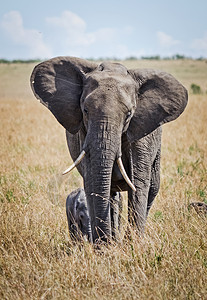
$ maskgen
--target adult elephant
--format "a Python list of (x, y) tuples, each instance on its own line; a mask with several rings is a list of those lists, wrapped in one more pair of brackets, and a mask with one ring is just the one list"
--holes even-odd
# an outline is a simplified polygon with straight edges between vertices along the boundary
[(111, 200), (117, 198), (117, 191), (128, 191), (129, 221), (135, 225), (139, 231), (143, 231), (147, 215), (153, 201), (159, 189), (160, 171), (161, 125), (177, 118), (183, 111), (187, 103), (187, 90), (172, 76), (164, 72), (148, 69), (127, 70), (122, 64), (106, 62), (100, 64), (73, 57), (57, 57), (41, 63), (35, 67), (31, 76), (31, 85), (35, 95), (53, 114), (66, 130), (68, 147), (75, 164), (83, 178), (92, 231), (92, 240), (95, 244), (99, 241), (109, 241), (115, 233), (113, 210), (115, 205), (111, 205)]

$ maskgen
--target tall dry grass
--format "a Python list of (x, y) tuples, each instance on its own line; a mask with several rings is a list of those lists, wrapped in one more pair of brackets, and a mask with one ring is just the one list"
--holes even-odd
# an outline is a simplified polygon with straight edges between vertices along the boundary
[[(72, 245), (68, 233), (65, 209), (65, 200), (68, 193), (82, 184), (82, 180), (75, 169), (63, 182), (61, 172), (71, 162), (66, 145), (64, 130), (47, 110), (34, 99), (29, 89), (29, 78), (33, 65), (0, 65), (0, 133), (0, 151), (1, 155), (0, 176), (0, 299), (153, 299), (206, 299), (207, 291), (207, 218), (188, 208), (188, 204), (193, 201), (207, 202), (207, 135), (206, 131), (207, 119), (207, 95), (190, 95), (188, 107), (182, 116), (177, 120), (164, 126), (163, 132), (161, 176), (161, 189), (149, 214), (145, 237), (140, 240), (132, 230), (132, 236), (98, 251), (94, 251), (91, 245)], [(130, 67), (155, 67), (171, 72), (189, 88), (192, 82), (198, 84), (207, 91), (207, 70), (205, 62), (187, 61), (172, 61), (142, 62), (124, 62)]]

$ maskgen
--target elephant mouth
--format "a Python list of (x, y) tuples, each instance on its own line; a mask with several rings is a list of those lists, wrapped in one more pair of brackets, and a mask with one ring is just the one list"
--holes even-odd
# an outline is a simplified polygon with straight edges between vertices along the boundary
[[(116, 161), (120, 171), (124, 179), (130, 188), (134, 191), (136, 191), (136, 189), (134, 185), (129, 178), (124, 167), (121, 157), (119, 156)], [(76, 167), (77, 167), (82, 160), (85, 156), (86, 154), (85, 150), (82, 150), (80, 154), (73, 164), (62, 173), (62, 175), (68, 174), (70, 172)]]

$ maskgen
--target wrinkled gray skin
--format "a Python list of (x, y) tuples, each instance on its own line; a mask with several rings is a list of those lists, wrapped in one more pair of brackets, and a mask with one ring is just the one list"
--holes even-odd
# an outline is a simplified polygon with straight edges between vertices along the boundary
[(84, 190), (84, 189), (79, 188), (69, 194), (66, 200), (66, 211), (69, 231), (72, 239), (79, 240), (83, 239), (91, 241), (92, 236), (91, 235), (91, 228), (89, 216), (87, 207), (86, 196)]
[[(90, 220), (87, 205), (86, 197), (85, 192), (83, 188), (78, 188), (69, 194), (66, 200), (66, 211), (69, 231), (72, 239), (79, 240), (83, 239), (85, 240), (92, 241), (91, 228)], [(114, 230), (114, 236), (116, 235), (118, 238), (120, 223), (120, 214), (122, 207), (122, 201), (120, 193), (116, 193), (111, 199), (111, 203), (113, 203), (113, 207), (111, 204), (111, 215), (113, 215), (113, 219), (112, 221)]]
[[(129, 221), (136, 226), (138, 232), (143, 232), (147, 215), (154, 199), (159, 190), (160, 176), (161, 125), (177, 118), (183, 111), (187, 103), (187, 91), (173, 76), (161, 71), (146, 69), (127, 70), (122, 64), (107, 62), (100, 64), (72, 57), (57, 57), (42, 63), (35, 67), (31, 77), (31, 85), (34, 93), (48, 108), (65, 128), (67, 132), (67, 142), (73, 161), (77, 158), (82, 149), (86, 150), (86, 155), (78, 167), (79, 171), (83, 178), (92, 231), (92, 240), (95, 244), (101, 241), (108, 242), (114, 234), (113, 209), (110, 199), (118, 191), (128, 191)], [(127, 174), (136, 188), (135, 192), (127, 185), (118, 168), (115, 160), (121, 156)]]

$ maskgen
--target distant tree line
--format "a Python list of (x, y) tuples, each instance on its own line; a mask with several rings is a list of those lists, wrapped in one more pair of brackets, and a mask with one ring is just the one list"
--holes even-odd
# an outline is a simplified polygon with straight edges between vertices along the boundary
[[(172, 60), (176, 60), (192, 59), (194, 58), (190, 57), (184, 55), (177, 54), (167, 57), (161, 57), (160, 55), (150, 56), (141, 56), (141, 58), (139, 58), (135, 56), (131, 56), (124, 58), (126, 59), (122, 59), (115, 57), (101, 57), (96, 59), (92, 58), (87, 58), (88, 60), (93, 61), (106, 61), (110, 60), (112, 61), (131, 60)], [(28, 60), (20, 59), (10, 60), (4, 59), (0, 59), (0, 63), (12, 64), (17, 63), (37, 63), (41, 61), (43, 61), (39, 59), (26, 59)], [(199, 57), (194, 60), (206, 60), (207, 58), (203, 57)]]
[(96, 59), (92, 58), (88, 58), (88, 60), (95, 61), (104, 61), (109, 60), (116, 61), (129, 60), (133, 61), (134, 60), (169, 60), (182, 60), (186, 59), (199, 60), (206, 60), (207, 58), (207, 57), (201, 57), (194, 59), (191, 57), (179, 54), (176, 54), (171, 56), (165, 57), (161, 57), (160, 55), (148, 56), (143, 56), (139, 57), (133, 56), (126, 57), (125, 59), (121, 59), (116, 57), (101, 57)]
[[(174, 55), (166, 57), (161, 57), (160, 55), (150, 56), (141, 56), (141, 59), (144, 60), (180, 60), (189, 59), (193, 59), (193, 58), (188, 56), (177, 54)], [(126, 60), (137, 60), (140, 59), (134, 56), (129, 56), (131, 57), (127, 57)], [(194, 60), (204, 60), (207, 58), (201, 57), (197, 58)]]
[(20, 59), (10, 60), (4, 59), (0, 59), (0, 63), (10, 64), (15, 63), (34, 63), (42, 61), (39, 59), (32, 59), (24, 60)]

